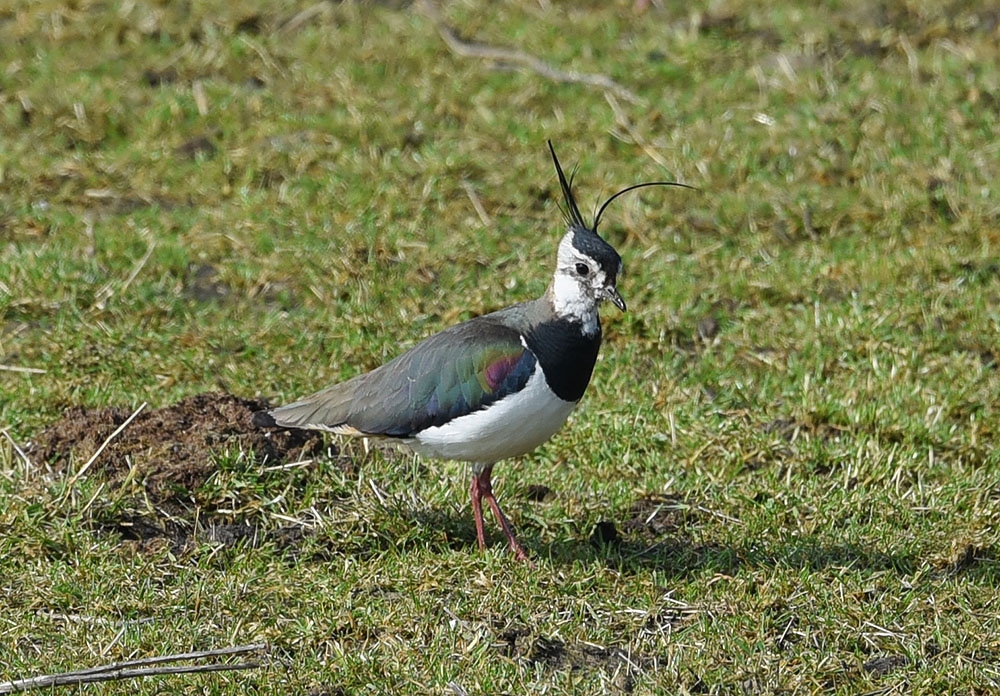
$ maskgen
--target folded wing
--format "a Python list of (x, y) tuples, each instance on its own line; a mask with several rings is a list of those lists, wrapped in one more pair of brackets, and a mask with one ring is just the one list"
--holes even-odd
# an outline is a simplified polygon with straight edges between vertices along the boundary
[(498, 400), (523, 388), (536, 366), (536, 358), (525, 346), (517, 330), (480, 317), (438, 333), (391, 361), (372, 371), (328, 388), (294, 403), (268, 411), (257, 423), (264, 425), (318, 429), (344, 433), (407, 438), (429, 427), (438, 426), (461, 416), (487, 407)]

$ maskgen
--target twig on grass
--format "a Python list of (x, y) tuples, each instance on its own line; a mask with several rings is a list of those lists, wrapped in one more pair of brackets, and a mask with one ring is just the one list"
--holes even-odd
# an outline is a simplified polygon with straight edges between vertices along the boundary
[(322, 16), (329, 15), (332, 5), (328, 2), (324, 1), (315, 4), (299, 12), (281, 25), (278, 29), (278, 33), (291, 33), (296, 31), (313, 20)]
[(45, 374), (48, 372), (44, 369), (5, 364), (0, 364), (0, 371), (6, 371), (30, 374)]
[(167, 663), (266, 651), (267, 646), (265, 642), (222, 649), (167, 655), (115, 663), (97, 667), (0, 683), (0, 694), (16, 693), (32, 689), (130, 679), (161, 675), (212, 672), (255, 669), (262, 665), (258, 662), (234, 663), (215, 663), (196, 665), (182, 665), (150, 667)]
[(66, 490), (63, 497), (63, 501), (65, 501), (76, 482), (88, 469), (114, 438), (122, 432), (139, 414), (146, 406), (148, 402), (143, 402), (114, 432), (109, 435), (80, 470), (70, 478), (66, 486)]
[(35, 616), (55, 621), (93, 624), (98, 625), (117, 626), (121, 624), (132, 626), (136, 626), (155, 622), (155, 617), (147, 617), (139, 619), (132, 619), (116, 620), (86, 615), (62, 613), (43, 609), (34, 611)]
[(501, 64), (505, 63), (517, 66), (524, 70), (532, 71), (555, 82), (583, 84), (610, 92), (625, 100), (635, 104), (642, 104), (643, 100), (635, 93), (603, 74), (566, 71), (554, 67), (534, 56), (518, 50), (494, 46), (482, 43), (465, 41), (459, 38), (453, 30), (445, 24), (432, 0), (422, 0), (418, 5), (432, 21), (441, 37), (452, 52), (459, 56), (479, 58)]

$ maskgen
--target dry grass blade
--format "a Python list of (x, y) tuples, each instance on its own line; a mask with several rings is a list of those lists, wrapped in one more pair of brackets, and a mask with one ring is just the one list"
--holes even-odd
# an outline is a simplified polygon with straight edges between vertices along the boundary
[(477, 214), (484, 226), (490, 226), (492, 221), (485, 209), (478, 195), (470, 183), (466, 180), (462, 180), (461, 185), (469, 198)]
[(29, 469), (32, 469), (32, 462), (24, 451), (10, 435), (6, 428), (0, 431), (7, 439), (11, 444), (13, 448)]
[[(669, 164), (664, 158), (649, 142), (635, 126), (629, 115), (610, 91), (604, 95), (615, 116), (616, 125), (622, 129), (624, 133), (611, 132), (625, 143), (631, 139), (631, 143), (640, 147), (654, 162), (665, 170), (670, 171)], [(627, 134), (627, 138), (622, 136)]]
[[(127, 288), (131, 285), (148, 262), (156, 247), (155, 242), (150, 242), (144, 254), (135, 265), (118, 291), (119, 294), (123, 294)], [(112, 281), (108, 281), (97, 293), (94, 308), (101, 310), (106, 308), (108, 300), (116, 293), (113, 287)]]
[(448, 686), (456, 696), (469, 696), (469, 692), (461, 685), (456, 682), (450, 682)]
[(85, 473), (97, 458), (111, 442), (117, 436), (140, 414), (147, 404), (143, 402), (116, 430), (109, 435), (80, 470), (70, 478), (67, 484), (64, 499), (80, 477)]
[(122, 680), (161, 675), (227, 671), (253, 669), (260, 667), (260, 662), (237, 663), (233, 664), (215, 663), (199, 665), (182, 665), (155, 667), (149, 666), (173, 662), (260, 652), (266, 650), (266, 644), (261, 643), (214, 650), (201, 651), (160, 656), (110, 664), (103, 666), (0, 683), (0, 694), (16, 693), (38, 688)]

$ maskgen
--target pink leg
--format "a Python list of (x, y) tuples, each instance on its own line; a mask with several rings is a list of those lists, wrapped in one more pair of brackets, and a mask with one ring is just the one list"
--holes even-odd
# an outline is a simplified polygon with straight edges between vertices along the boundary
[(480, 551), (484, 551), (486, 546), (484, 528), (484, 523), (481, 500), (484, 495), (480, 487), (480, 483), (479, 476), (474, 476), (471, 483), (470, 490), (478, 543)]
[(474, 476), (471, 486), (473, 509), (477, 531), (477, 538), (481, 549), (485, 549), (485, 537), (483, 527), (483, 521), (481, 499), (485, 498), (498, 521), (509, 543), (512, 552), (517, 560), (525, 561), (531, 564), (530, 560), (513, 533), (513, 529), (500, 508), (492, 490), (491, 480), (492, 464), (485, 467)]

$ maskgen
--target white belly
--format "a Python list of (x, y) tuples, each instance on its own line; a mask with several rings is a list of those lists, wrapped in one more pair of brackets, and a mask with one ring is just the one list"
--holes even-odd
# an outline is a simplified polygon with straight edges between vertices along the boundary
[(540, 368), (530, 377), (523, 390), (494, 403), (485, 409), (458, 418), (443, 425), (425, 429), (406, 442), (418, 454), (429, 457), (487, 464), (530, 452), (550, 438), (563, 424), (577, 403), (561, 400), (549, 389)]

